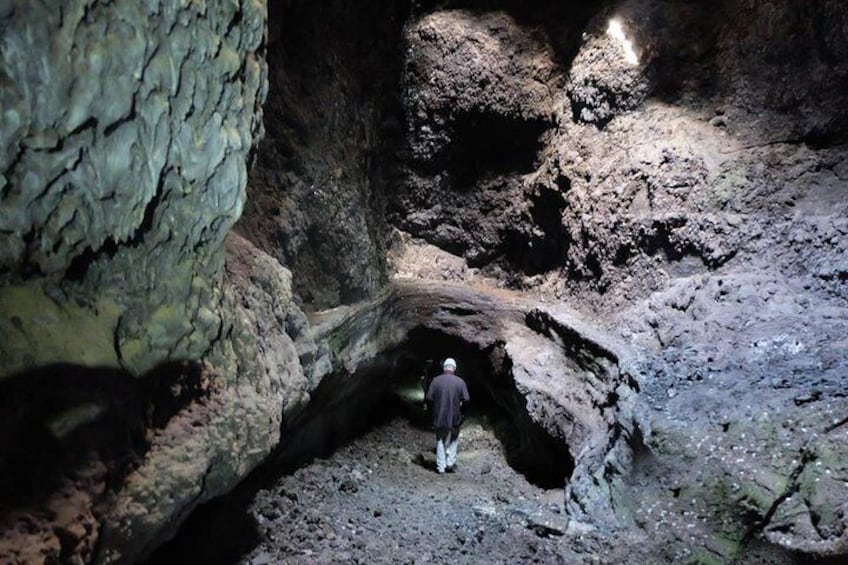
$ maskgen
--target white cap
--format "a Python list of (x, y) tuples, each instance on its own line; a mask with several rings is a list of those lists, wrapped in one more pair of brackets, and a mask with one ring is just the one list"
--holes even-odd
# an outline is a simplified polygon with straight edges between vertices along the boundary
[(454, 371), (457, 367), (456, 361), (452, 358), (447, 358), (443, 363), (443, 368), (453, 367)]

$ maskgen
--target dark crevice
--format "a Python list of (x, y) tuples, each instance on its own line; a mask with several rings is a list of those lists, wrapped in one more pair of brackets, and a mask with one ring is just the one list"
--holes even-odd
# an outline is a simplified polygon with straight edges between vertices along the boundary
[(24, 252), (20, 262), (20, 266), (18, 270), (21, 278), (25, 280), (44, 276), (41, 266), (32, 260), (32, 255), (38, 235), (38, 230), (36, 226), (31, 226), (29, 230), (24, 235), (22, 239), (24, 244)]
[(751, 524), (747, 529), (743, 536), (741, 544), (743, 547), (751, 543), (769, 524), (781, 505), (790, 497), (796, 493), (800, 487), (798, 480), (805, 469), (807, 464), (815, 459), (814, 454), (806, 448), (802, 448), (801, 452), (800, 462), (792, 471), (787, 480), (787, 485), (783, 492), (772, 503), (764, 515), (760, 516), (754, 515), (750, 516)]
[[(55, 176), (48, 180), (38, 194), (33, 197), (32, 201), (33, 203), (37, 202), (46, 196), (50, 191), (52, 187), (59, 183), (60, 180), (68, 173), (75, 170), (79, 165), (83, 158), (85, 149), (80, 149), (77, 154), (73, 162), (61, 169)], [(60, 197), (64, 193), (68, 191), (71, 186), (69, 183), (65, 183), (62, 187), (59, 193)]]
[[(68, 133), (67, 137), (72, 137), (78, 135), (83, 132), (87, 130), (92, 130), (96, 131), (98, 126), (98, 120), (94, 117), (90, 117)], [(56, 146), (60, 149), (62, 147)]]
[(519, 227), (507, 233), (504, 238), (506, 260), (529, 276), (553, 270), (564, 263), (570, 243), (562, 218), (566, 205), (562, 190), (563, 186), (567, 189), (571, 186), (564, 182), (558, 191), (544, 186), (530, 196), (529, 218), (527, 222), (521, 222)]
[(843, 426), (848, 425), (848, 417), (847, 417), (829, 426), (825, 429), (823, 433), (826, 434), (830, 433)]
[(25, 153), (25, 147), (23, 144), (19, 144), (13, 158), (8, 165), (4, 174), (6, 181), (5, 185), (0, 192), (0, 198), (6, 199), (12, 189), (13, 183), (9, 181), (14, 177), (14, 173), (16, 169), (22, 161)]
[(123, 246), (134, 248), (138, 247), (143, 241), (144, 235), (150, 232), (154, 226), (155, 213), (164, 192), (163, 185), (166, 173), (164, 171), (160, 177), (156, 192), (146, 206), (142, 220), (130, 239), (125, 242), (118, 242), (110, 236), (103, 243), (99, 248), (95, 249), (88, 247), (72, 259), (65, 273), (65, 280), (72, 282), (79, 282), (84, 279), (92, 265), (102, 258), (112, 259)]
[[(636, 239), (636, 246), (649, 256), (661, 256), (668, 262), (678, 262), (688, 257), (698, 258), (708, 269), (715, 270), (730, 261), (735, 255), (735, 251), (732, 250), (722, 256), (714, 256), (699, 247), (685, 236), (678, 236), (674, 230), (684, 227), (686, 220), (682, 218), (665, 221), (654, 221), (650, 227), (641, 230)], [(626, 260), (632, 251), (627, 251), (621, 260)]]
[(675, 241), (674, 229), (683, 227), (683, 223), (679, 222), (668, 223), (657, 221), (651, 225), (650, 229), (645, 230), (639, 234), (638, 245), (647, 255), (652, 256), (660, 254), (668, 261), (679, 261), (688, 255), (699, 256), (698, 252), (690, 243), (686, 242)]
[[(598, 81), (594, 80), (580, 85), (582, 91), (590, 91), (595, 95), (588, 100), (573, 91), (569, 91), (569, 96), (571, 111), (571, 118), (574, 123), (581, 124), (591, 124), (600, 131), (604, 130), (609, 123), (624, 111), (630, 109), (627, 102), (623, 100), (620, 94)], [(598, 115), (599, 107), (606, 110)]]
[(225, 37), (229, 37), (232, 33), (241, 23), (243, 19), (243, 10), (239, 8), (233, 15), (229, 23), (225, 33)]
[(106, 126), (103, 131), (104, 137), (108, 138), (118, 129), (123, 125), (132, 122), (137, 119), (136, 100), (135, 96), (133, 96), (130, 111), (124, 116)]
[(83, 280), (89, 269), (96, 261), (102, 257), (112, 258), (118, 252), (119, 246), (110, 236), (104, 242), (97, 250), (88, 247), (81, 253), (75, 256), (70, 263), (65, 273), (65, 280), (72, 282), (79, 282)]
[(525, 174), (533, 171), (536, 165), (538, 154), (542, 147), (541, 136), (550, 125), (541, 120), (521, 120), (502, 115), (482, 112), (473, 112), (459, 115), (453, 123), (453, 135), (450, 147), (428, 167), (437, 166), (446, 170), (450, 177), (454, 188), (464, 190), (474, 186), (478, 181), (508, 174)]
[(600, 376), (609, 373), (609, 367), (602, 365), (600, 360), (611, 366), (617, 366), (618, 360), (615, 354), (602, 345), (591, 340), (572, 329), (564, 325), (542, 310), (534, 309), (525, 316), (525, 321), (528, 327), (539, 333), (550, 337), (556, 342), (561, 344), (568, 357), (575, 360), (582, 367), (588, 368)]
[(174, 539), (162, 545), (143, 562), (149, 565), (185, 563), (202, 563), (206, 565), (231, 565), (255, 548), (261, 541), (258, 524), (249, 510), (256, 489), (252, 480), (248, 480), (228, 495), (203, 504), (196, 508), (183, 525)]
[(789, 143), (806, 144), (810, 149), (817, 150), (821, 150), (844, 145), (848, 142), (848, 137), (843, 130), (832, 130), (814, 128), (803, 136), (799, 141)]
[(136, 247), (141, 244), (145, 234), (153, 230), (154, 222), (153, 222), (156, 217), (156, 210), (162, 202), (162, 199), (165, 195), (165, 179), (170, 171), (164, 170), (159, 175), (159, 179), (156, 184), (156, 191), (153, 196), (144, 208), (144, 214), (139, 225), (136, 229), (128, 243), (131, 247)]

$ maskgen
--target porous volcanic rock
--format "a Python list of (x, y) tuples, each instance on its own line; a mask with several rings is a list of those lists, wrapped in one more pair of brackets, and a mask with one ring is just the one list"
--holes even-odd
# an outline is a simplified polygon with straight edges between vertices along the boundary
[(309, 398), (310, 386), (304, 375), (294, 343), (285, 332), (285, 323), (291, 300), (290, 274), (273, 259), (234, 233), (227, 239), (227, 257), (224, 291), (231, 317), (230, 324), (222, 329), (222, 337), (208, 357), (203, 393), (148, 436), (149, 447), (142, 462), (127, 475), (117, 492), (108, 497), (102, 519), (101, 551), (97, 560), (104, 563), (132, 561), (145, 556), (164, 540), (169, 538), (195, 507), (228, 491), (266, 458), (277, 445), (287, 419), (302, 411)]
[(518, 238), (527, 217), (555, 210), (559, 201), (542, 192), (531, 194), (523, 176), (536, 169), (543, 146), (543, 137), (552, 125), (555, 86), (565, 80), (555, 63), (553, 51), (540, 33), (532, 33), (503, 12), (476, 14), (459, 9), (429, 13), (411, 22), (405, 31), (407, 57), (404, 72), (406, 122), (409, 151), (405, 173), (406, 181), (392, 197), (390, 217), (396, 226), (458, 255), (464, 255), (472, 266), (483, 265), (504, 254), (510, 238)]
[(249, 197), (238, 231), (291, 270), (295, 292), (305, 301), (319, 308), (365, 299), (377, 291), (387, 280), (385, 263), (387, 226), (383, 212), (391, 181), (395, 148), (401, 144), (400, 91), (401, 30), (408, 10), (403, 2), (384, 0), (356, 5), (336, 1), (322, 2), (296, 1), (270, 3), (270, 40), (267, 54), (271, 71), (268, 100), (265, 109), (267, 134), (261, 143), (250, 174)]
[[(550, 25), (527, 15), (547, 9), (539, 2), (519, 8), (509, 2), (428, 4), (407, 26), (406, 104), (411, 154), (404, 162), (406, 182), (392, 198), (390, 221), (402, 231), (392, 264), (406, 275), (462, 280), (476, 284), (486, 279), (578, 306), (586, 316), (630, 344), (637, 353), (632, 372), (641, 389), (635, 412), (646, 447), (631, 450), (633, 471), (622, 474), (623, 497), (588, 487), (595, 495), (612, 499), (619, 522), (648, 532), (657, 560), (789, 559), (798, 551), (814, 556), (845, 555), (846, 513), (836, 488), (846, 453), (838, 448), (846, 415), (844, 335), (848, 321), (844, 271), (848, 247), (846, 158), (848, 69), (842, 60), (848, 11), (836, 2), (724, 2), (720, 6), (624, 0), (571, 20), (580, 30), (570, 50), (551, 40)], [(490, 148), (494, 159), (443, 159), (447, 147), (466, 147), (453, 118), (477, 102), (491, 123), (507, 124), (513, 138), (479, 126), (476, 148)], [(538, 116), (544, 126), (533, 143), (521, 143), (529, 158), (517, 164), (506, 155), (528, 117)], [(611, 19), (617, 20), (639, 59), (628, 63), (623, 46), (607, 32)], [(446, 251), (467, 261), (445, 259)]]

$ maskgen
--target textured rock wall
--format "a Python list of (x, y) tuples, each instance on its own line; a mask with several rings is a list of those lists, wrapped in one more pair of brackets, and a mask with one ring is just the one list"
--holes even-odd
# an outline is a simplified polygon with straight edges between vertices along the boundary
[(261, 145), (250, 176), (249, 199), (238, 231), (292, 270), (294, 287), (300, 298), (317, 306), (331, 306), (366, 298), (386, 282), (386, 226), (383, 212), (392, 174), (392, 156), (401, 139), (399, 122), (401, 30), (405, 16), (404, 3), (382, 1), (356, 5), (341, 0), (299, 1), (271, 4), (271, 38), (268, 55), (272, 75), (266, 112), (267, 135)]
[[(647, 292), (682, 270), (715, 269), (734, 257), (743, 243), (757, 238), (742, 223), (762, 226), (804, 200), (803, 210), (842, 203), (839, 192), (814, 187), (840, 185), (841, 152), (827, 147), (844, 137), (846, 70), (837, 57), (846, 46), (839, 37), (845, 27), (845, 11), (834, 3), (818, 2), (802, 7), (784, 3), (723, 2), (718, 7), (695, 4), (684, 6), (645, 1), (615, 3), (586, 20), (552, 12), (548, 16), (586, 33), (572, 42), (573, 54), (550, 38), (550, 19), (544, 25), (508, 3), (487, 3), (488, 12), (441, 8), (415, 17), (406, 30), (405, 100), (410, 158), (404, 161), (407, 179), (390, 204), (392, 224), (493, 272), (536, 274), (555, 271), (561, 294), (575, 281), (588, 281), (602, 292), (622, 281), (625, 288)], [(622, 48), (605, 32), (612, 16), (622, 21), (641, 58), (637, 65), (628, 64)], [(807, 166), (816, 174), (806, 179), (798, 168)], [(791, 189), (784, 180), (802, 179)], [(541, 3), (535, 12), (551, 11)]]
[[(57, 6), (48, 2), (4, 2), (0, 95), (3, 111), (0, 160), (0, 264), (4, 301), (3, 375), (52, 361), (89, 362), (122, 367), (138, 375), (167, 360), (199, 358), (209, 349), (221, 326), (219, 281), (224, 237), (242, 211), (246, 178), (246, 157), (262, 122), (258, 106), (265, 92), (266, 68), (259, 53), (266, 18), (264, 3), (118, 2), (106, 5), (81, 0)], [(44, 307), (55, 309), (43, 296), (61, 305), (53, 316), (70, 329), (97, 327), (103, 331), (59, 332), (35, 315)], [(65, 333), (44, 340), (46, 332)], [(29, 347), (47, 341), (49, 348)]]
[[(527, 199), (522, 176), (533, 171), (553, 114), (552, 84), (562, 81), (552, 61), (553, 53), (541, 34), (524, 29), (510, 16), (501, 12), (478, 15), (452, 10), (427, 14), (409, 24), (406, 33), (408, 57), (405, 70), (406, 116), (410, 158), (407, 181), (394, 198), (390, 218), (402, 229), (467, 258), (472, 266), (483, 265), (504, 254), (509, 231), (522, 229)], [(546, 259), (540, 254), (536, 259), (540, 266)]]
[[(70, 0), (63, 2), (4, 2), (0, 8), (0, 331), (0, 377), (15, 409), (5, 414), (0, 472), (20, 496), (0, 515), (0, 553), (14, 561), (133, 561), (171, 533), (195, 505), (230, 488), (264, 458), (278, 439), (283, 416), (296, 410), (307, 394), (293, 346), (282, 329), (290, 297), (288, 273), (248, 244), (234, 240), (230, 245), (237, 257), (224, 277), (225, 238), (244, 207), (248, 155), (262, 129), (261, 105), (268, 85), (263, 54), (267, 15), (265, 1), (211, 2)], [(26, 461), (10, 457), (23, 440), (34, 457), (55, 457), (58, 475), (42, 482), (40, 472), (26, 473)], [(12, 436), (28, 426), (30, 435)]]
[[(571, 488), (612, 501), (620, 522), (648, 531), (651, 542), (629, 541), (650, 560), (787, 560), (795, 550), (817, 555), (845, 555), (846, 511), (837, 487), (846, 453), (836, 448), (845, 432), (845, 334), (848, 309), (845, 281), (846, 225), (846, 99), (848, 71), (843, 58), (848, 11), (838, 1), (674, 3), (633, 0), (562, 14), (545, 3), (455, 2), (425, 4), (406, 27), (405, 102), (409, 155), (403, 162), (405, 183), (391, 196), (389, 222), (404, 231), (394, 263), (406, 275), (464, 280), (474, 284), (505, 284), (574, 304), (640, 351), (634, 372), (641, 388), (635, 436), (644, 435), (648, 449), (615, 450), (591, 483), (575, 479)], [(616, 17), (638, 60), (629, 62), (625, 46), (608, 33), (610, 19)], [(552, 36), (553, 23), (572, 32)], [(433, 265), (415, 267), (429, 256)]]
[(225, 304), (230, 313), (220, 341), (208, 356), (204, 373), (208, 382), (202, 394), (170, 419), (164, 427), (148, 434), (149, 446), (144, 458), (125, 478), (117, 491), (107, 498), (102, 512), (99, 563), (132, 561), (145, 556), (163, 541), (173, 535), (192, 510), (207, 500), (226, 493), (266, 458), (277, 445), (287, 421), (302, 410), (309, 398), (310, 386), (305, 378), (294, 344), (285, 332), (285, 321), (291, 301), (291, 275), (274, 260), (234, 233), (228, 237), (224, 288)]

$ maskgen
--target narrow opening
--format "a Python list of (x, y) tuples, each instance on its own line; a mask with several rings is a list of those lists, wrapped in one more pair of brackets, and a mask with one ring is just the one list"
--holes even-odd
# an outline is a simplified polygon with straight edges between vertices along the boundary
[(543, 187), (530, 197), (531, 205), (529, 211), (531, 224), (514, 228), (505, 239), (505, 256), (509, 263), (529, 275), (533, 275), (553, 270), (563, 263), (569, 246), (568, 234), (563, 226), (562, 215), (567, 205), (563, 193), (571, 188), (568, 179), (562, 179), (560, 190)]

